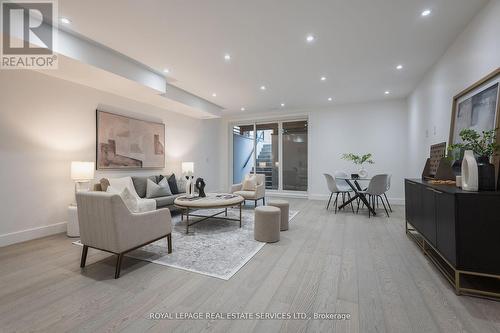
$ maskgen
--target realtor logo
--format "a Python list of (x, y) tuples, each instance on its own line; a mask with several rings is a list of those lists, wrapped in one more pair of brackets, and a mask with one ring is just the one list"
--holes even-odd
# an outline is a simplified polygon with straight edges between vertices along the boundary
[(57, 56), (53, 53), (57, 28), (57, 5), (56, 0), (35, 1), (7, 0), (1, 1), (1, 10), (2, 44), (0, 68), (5, 69), (57, 69)]

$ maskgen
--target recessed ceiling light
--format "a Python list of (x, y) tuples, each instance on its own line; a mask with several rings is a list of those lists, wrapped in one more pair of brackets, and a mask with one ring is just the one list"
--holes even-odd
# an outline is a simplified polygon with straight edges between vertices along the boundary
[(328, 101), (332, 101), (333, 99), (334, 98), (330, 97), (329, 96)]
[(422, 11), (421, 16), (425, 16), (424, 17), (429, 15), (431, 14), (431, 10), (429, 9), (425, 9), (427, 10)]
[(241, 107), (240, 111), (241, 109), (241, 111), (245, 111), (245, 107)]
[(309, 34), (308, 36), (307, 34), (306, 41), (309, 43), (311, 43), (315, 41), (315, 36), (311, 34)]
[(229, 54), (225, 54), (224, 57), (225, 60), (227, 61), (231, 60), (231, 55)]
[(403, 69), (403, 65), (398, 65), (397, 64), (396, 69), (399, 70)]
[(218, 95), (216, 93), (212, 93), (212, 97), (216, 97)]
[(285, 103), (282, 103), (280, 104), (282, 108), (283, 107), (285, 106)]
[(168, 68), (164, 68), (166, 69), (163, 69), (164, 74), (165, 73), (169, 73), (169, 69)]
[(65, 24), (70, 24), (71, 22), (71, 20), (65, 17), (61, 17), (63, 18), (60, 18), (60, 21)]
[(324, 77), (323, 75), (320, 79), (321, 81), (325, 81), (326, 79), (325, 75)]
[(385, 95), (389, 95), (390, 93), (390, 91), (385, 91), (384, 93)]
[(263, 86), (260, 86), (260, 90), (266, 90), (267, 89), (265, 85), (261, 85)]

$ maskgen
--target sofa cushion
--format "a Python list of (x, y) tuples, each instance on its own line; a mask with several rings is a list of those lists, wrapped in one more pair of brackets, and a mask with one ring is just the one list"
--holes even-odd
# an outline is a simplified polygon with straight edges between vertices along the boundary
[(179, 189), (178, 188), (175, 174), (173, 172), (173, 174), (165, 176), (162, 176), (166, 178), (167, 178), (168, 184), (169, 182), (170, 189), (172, 193), (173, 194), (177, 194), (179, 193)]
[(148, 176), (150, 177), (142, 176), (133, 176), (132, 179), (134, 187), (137, 193), (140, 198), (144, 198), (146, 197), (147, 185), (147, 180), (149, 179), (153, 181), (155, 183), (157, 183), (157, 176)]
[(128, 188), (133, 195), (137, 197), (139, 197), (136, 191), (131, 177), (129, 175), (128, 177), (116, 178), (112, 178), (108, 179), (110, 186), (115, 190), (119, 192), (120, 193), (122, 193), (125, 188)]
[(242, 189), (245, 191), (255, 191), (257, 184), (257, 180), (255, 176), (253, 175), (247, 175), (244, 180), (243, 182)]
[(150, 179), (147, 179), (147, 183), (146, 196), (148, 198), (154, 198), (167, 196), (171, 196), (172, 194), (170, 189), (169, 184), (166, 178), (164, 178), (157, 184)]
[(174, 194), (174, 195), (162, 197), (154, 198), (155, 201), (156, 199), (156, 207), (159, 208), (160, 208), (173, 205), (176, 198), (182, 195), (183, 194)]
[(143, 199), (138, 197), (135, 192), (132, 192), (127, 186), (121, 192), (116, 189), (112, 186), (108, 186), (107, 191), (109, 193), (118, 194), (126, 205), (130, 212), (135, 213), (140, 213), (145, 212), (152, 211), (156, 209), (156, 201), (152, 199)]
[(108, 187), (110, 186), (109, 180), (105, 178), (102, 178), (100, 181), (100, 191), (106, 192)]

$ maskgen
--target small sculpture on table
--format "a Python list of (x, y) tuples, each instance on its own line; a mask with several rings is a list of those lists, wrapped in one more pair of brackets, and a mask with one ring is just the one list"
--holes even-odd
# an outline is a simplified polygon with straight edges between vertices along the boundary
[(206, 195), (204, 191), (205, 185), (206, 185), (203, 179), (204, 178), (197, 178), (196, 183), (195, 185), (198, 190), (199, 197), (206, 197)]

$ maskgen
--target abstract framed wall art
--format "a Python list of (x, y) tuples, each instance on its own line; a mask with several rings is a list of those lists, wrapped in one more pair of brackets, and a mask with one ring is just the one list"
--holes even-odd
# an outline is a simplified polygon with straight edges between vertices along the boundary
[(449, 143), (452, 144), (462, 142), (459, 134), (461, 130), (468, 128), (476, 130), (479, 133), (497, 128), (499, 125), (500, 102), (499, 104), (500, 84), (500, 68), (466, 89), (454, 97), (453, 102), (452, 114)]
[(96, 166), (98, 170), (121, 169), (161, 169), (165, 167), (165, 124), (137, 119), (122, 115), (96, 110), (96, 131), (97, 135), (96, 142), (96, 157), (97, 161)]

